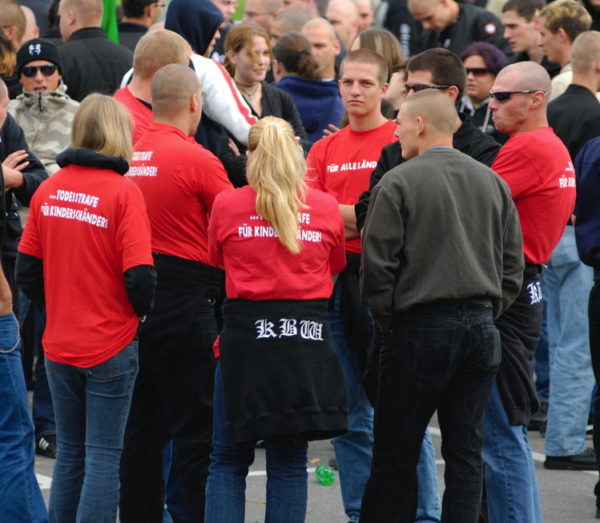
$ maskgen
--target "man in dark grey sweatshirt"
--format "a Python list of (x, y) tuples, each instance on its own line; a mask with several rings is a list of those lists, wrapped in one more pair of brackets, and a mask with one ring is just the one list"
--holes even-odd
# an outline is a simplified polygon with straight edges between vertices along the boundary
[(524, 266), (520, 223), (507, 185), (491, 169), (452, 148), (452, 135), (457, 111), (449, 98), (438, 91), (429, 89), (409, 97), (398, 112), (398, 134), (404, 159), (411, 159), (389, 172), (374, 189), (364, 230), (362, 269), (362, 294), (386, 340), (381, 351), (373, 465), (363, 500), (361, 522), (414, 522), (417, 494), (416, 469), (422, 437), (434, 411), (438, 411), (447, 474), (442, 519), (447, 522), (474, 523), (479, 519), (482, 482), (482, 432), (483, 414), (501, 358), (499, 335), (493, 320), (509, 307), (520, 291)]

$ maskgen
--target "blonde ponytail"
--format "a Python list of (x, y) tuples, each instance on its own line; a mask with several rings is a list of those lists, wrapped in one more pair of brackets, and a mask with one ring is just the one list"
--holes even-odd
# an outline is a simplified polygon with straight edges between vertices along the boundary
[(269, 222), (277, 233), (280, 241), (291, 253), (296, 254), (300, 252), (301, 245), (298, 239), (298, 211), (306, 207), (304, 203), (306, 190), (303, 178), (305, 167), (304, 157), (301, 148), (296, 142), (291, 125), (282, 119), (274, 117), (265, 117), (252, 127), (249, 136), (249, 151), (247, 169), (248, 182), (257, 193), (256, 204), (256, 212)]

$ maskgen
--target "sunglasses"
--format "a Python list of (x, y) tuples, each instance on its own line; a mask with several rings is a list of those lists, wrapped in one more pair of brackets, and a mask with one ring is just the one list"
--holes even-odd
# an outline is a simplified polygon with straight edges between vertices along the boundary
[(413, 84), (405, 83), (405, 90), (407, 94), (412, 90), (414, 93), (422, 91), (426, 89), (434, 89), (443, 90), (447, 89), (452, 86), (444, 85), (433, 85), (421, 83), (417, 83)]
[(480, 67), (476, 67), (472, 68), (466, 68), (466, 71), (467, 75), (470, 73), (474, 75), (475, 76), (483, 76), (490, 73), (490, 70), (486, 68)]
[(542, 90), (516, 90), (514, 91), (501, 91), (489, 92), (491, 98), (500, 103), (505, 103), (510, 99), (513, 94), (532, 94), (538, 92), (546, 93)]
[(26, 66), (22, 68), (22, 74), (27, 77), (31, 78), (35, 76), (39, 70), (44, 76), (50, 76), (56, 72), (57, 66), (53, 64), (49, 65), (33, 66)]

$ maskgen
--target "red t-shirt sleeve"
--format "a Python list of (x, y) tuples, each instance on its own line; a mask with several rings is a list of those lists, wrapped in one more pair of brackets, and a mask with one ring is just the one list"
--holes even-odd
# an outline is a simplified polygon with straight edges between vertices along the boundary
[(117, 244), (121, 251), (122, 265), (122, 273), (133, 267), (141, 265), (154, 265), (151, 248), (151, 231), (143, 195), (137, 186), (128, 179), (124, 179), (128, 186), (121, 207), (121, 213), (116, 234)]
[(223, 198), (218, 196), (217, 196), (214, 201), (209, 221), (208, 232), (208, 259), (210, 264), (216, 267), (223, 266), (224, 262), (223, 261), (222, 246), (220, 240), (220, 234), (221, 224), (223, 217), (222, 208), (223, 210)]
[(40, 240), (38, 226), (38, 218), (39, 208), (35, 194), (31, 201), (30, 210), (24, 230), (18, 247), (18, 251), (24, 254), (30, 255), (38, 258), (43, 259), (42, 245)]
[(314, 144), (309, 153), (306, 161), (307, 169), (305, 176), (305, 181), (309, 187), (320, 190), (325, 191), (325, 187), (323, 182), (324, 178), (324, 171), (323, 141)]
[(537, 170), (525, 153), (524, 147), (519, 144), (509, 143), (503, 146), (491, 167), (498, 175), (504, 179), (509, 186), (513, 200), (517, 200), (532, 189), (538, 186), (539, 182), (539, 178)]
[(222, 164), (218, 158), (208, 151), (202, 151), (206, 154), (202, 159), (202, 173), (199, 179), (199, 189), (208, 212), (210, 214), (214, 201), (217, 195), (222, 192), (233, 188), (233, 187)]

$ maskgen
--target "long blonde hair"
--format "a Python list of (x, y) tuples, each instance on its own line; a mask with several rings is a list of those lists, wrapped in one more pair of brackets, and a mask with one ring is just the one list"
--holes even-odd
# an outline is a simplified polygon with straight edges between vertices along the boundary
[(302, 245), (298, 239), (298, 213), (305, 205), (306, 188), (303, 178), (305, 170), (305, 161), (300, 146), (296, 142), (293, 130), (290, 124), (282, 119), (270, 116), (258, 121), (250, 130), (248, 151), (247, 176), (249, 184), (257, 193), (256, 204), (256, 212), (269, 222), (278, 234), (280, 242), (293, 254), (299, 253)]

